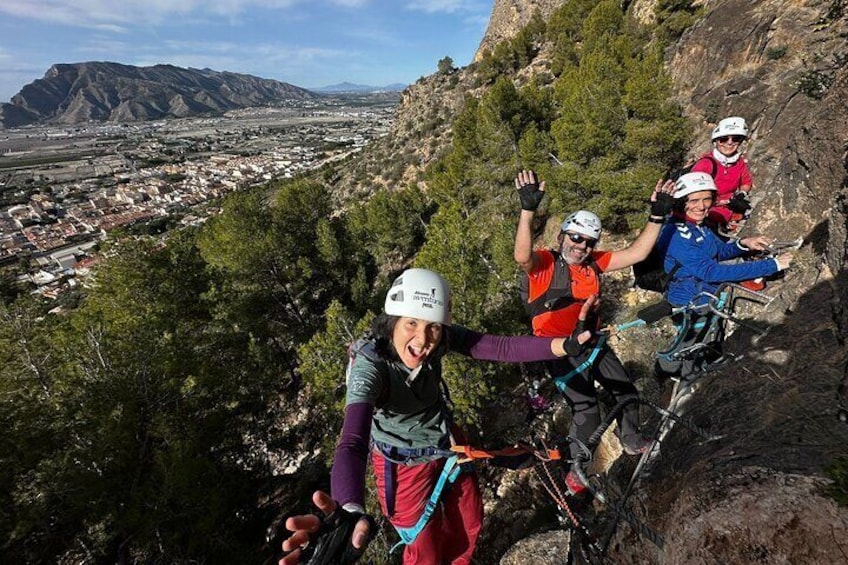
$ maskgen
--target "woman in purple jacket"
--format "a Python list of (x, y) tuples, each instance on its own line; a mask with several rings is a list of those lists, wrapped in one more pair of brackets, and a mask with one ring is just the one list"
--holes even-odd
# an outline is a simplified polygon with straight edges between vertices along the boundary
[[(331, 473), (332, 496), (316, 491), (312, 501), (332, 519), (323, 523), (326, 534), (316, 550), (328, 553), (327, 563), (353, 563), (364, 550), (375, 527), (365, 511), (365, 475), (369, 454), (373, 463), (382, 510), (399, 532), (405, 548), (403, 562), (409, 564), (470, 563), (482, 521), (482, 501), (475, 473), (452, 471), (444, 452), (462, 440), (461, 432), (453, 422), (444, 391), (441, 358), (450, 351), (483, 360), (521, 362), (548, 360), (579, 353), (590, 332), (567, 338), (506, 337), (482, 334), (451, 324), (451, 296), (447, 282), (435, 272), (423, 269), (408, 269), (395, 280), (386, 297), (384, 311), (372, 325), (372, 338), (354, 343), (352, 359), (348, 367), (345, 418)], [(282, 544), (285, 551), (295, 550), (279, 562), (283, 565), (299, 563), (300, 548), (322, 524), (316, 515), (290, 517), (285, 526), (294, 533)], [(450, 490), (439, 497), (437, 483), (452, 482)], [(426, 504), (436, 498), (440, 504)]]

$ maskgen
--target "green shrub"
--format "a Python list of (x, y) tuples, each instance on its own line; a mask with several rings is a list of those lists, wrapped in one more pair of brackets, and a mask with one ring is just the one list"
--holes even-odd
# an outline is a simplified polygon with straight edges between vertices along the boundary
[(840, 506), (848, 506), (848, 457), (843, 456), (837, 458), (829, 465), (825, 469), (825, 475), (834, 482), (825, 488), (826, 494), (835, 500)]
[(768, 60), (777, 60), (782, 58), (786, 54), (787, 48), (786, 46), (774, 46), (768, 48), (766, 52), (766, 56)]
[(833, 82), (834, 78), (830, 75), (821, 71), (815, 70), (808, 70), (801, 74), (796, 84), (799, 91), (812, 99), (819, 100), (823, 97)]
[(658, 26), (657, 36), (660, 40), (666, 43), (674, 40), (678, 38), (690, 27), (697, 21), (699, 14), (699, 8), (696, 8), (691, 0), (661, 0), (656, 4), (655, 11)]

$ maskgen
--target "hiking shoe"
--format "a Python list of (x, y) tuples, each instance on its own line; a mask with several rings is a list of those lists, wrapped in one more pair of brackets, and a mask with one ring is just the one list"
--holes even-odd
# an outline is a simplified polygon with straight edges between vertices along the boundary
[(570, 494), (576, 496), (583, 494), (588, 490), (588, 487), (572, 469), (566, 474), (565, 483)]
[(640, 434), (633, 434), (625, 438), (620, 440), (624, 453), (628, 455), (640, 455), (645, 453), (649, 450), (652, 443), (650, 439), (645, 437)]
[(653, 374), (656, 382), (659, 387), (662, 388), (668, 380), (673, 378), (676, 376), (676, 372), (671, 372), (664, 370), (659, 360), (655, 360), (653, 368)]
[(739, 358), (735, 355), (727, 353), (709, 362), (705, 362), (698, 367), (699, 371), (703, 373), (707, 373), (721, 370)]

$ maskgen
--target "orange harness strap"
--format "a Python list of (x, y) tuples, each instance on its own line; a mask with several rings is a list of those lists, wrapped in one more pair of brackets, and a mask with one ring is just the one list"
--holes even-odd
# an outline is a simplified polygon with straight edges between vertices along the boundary
[(485, 450), (466, 445), (456, 445), (451, 447), (451, 451), (463, 456), (463, 462), (480, 459), (489, 459), (497, 457), (512, 457), (530, 454), (543, 461), (562, 460), (562, 455), (559, 450), (555, 449), (536, 450), (528, 446), (518, 445), (495, 450)]

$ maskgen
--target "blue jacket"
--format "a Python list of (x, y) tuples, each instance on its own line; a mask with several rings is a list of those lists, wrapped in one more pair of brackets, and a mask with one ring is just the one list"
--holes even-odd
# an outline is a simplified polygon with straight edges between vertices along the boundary
[[(720, 262), (741, 256), (748, 251), (736, 241), (723, 242), (707, 227), (683, 221), (676, 223), (671, 223), (664, 226), (657, 243), (658, 249), (664, 251), (664, 271), (669, 274), (676, 264), (680, 265), (669, 284), (666, 299), (674, 306), (684, 306), (690, 303), (695, 296), (702, 292), (714, 292), (721, 283), (743, 281), (776, 273), (780, 269), (776, 259), (769, 259), (731, 264), (724, 264)], [(702, 297), (695, 302), (702, 305), (709, 299)]]

